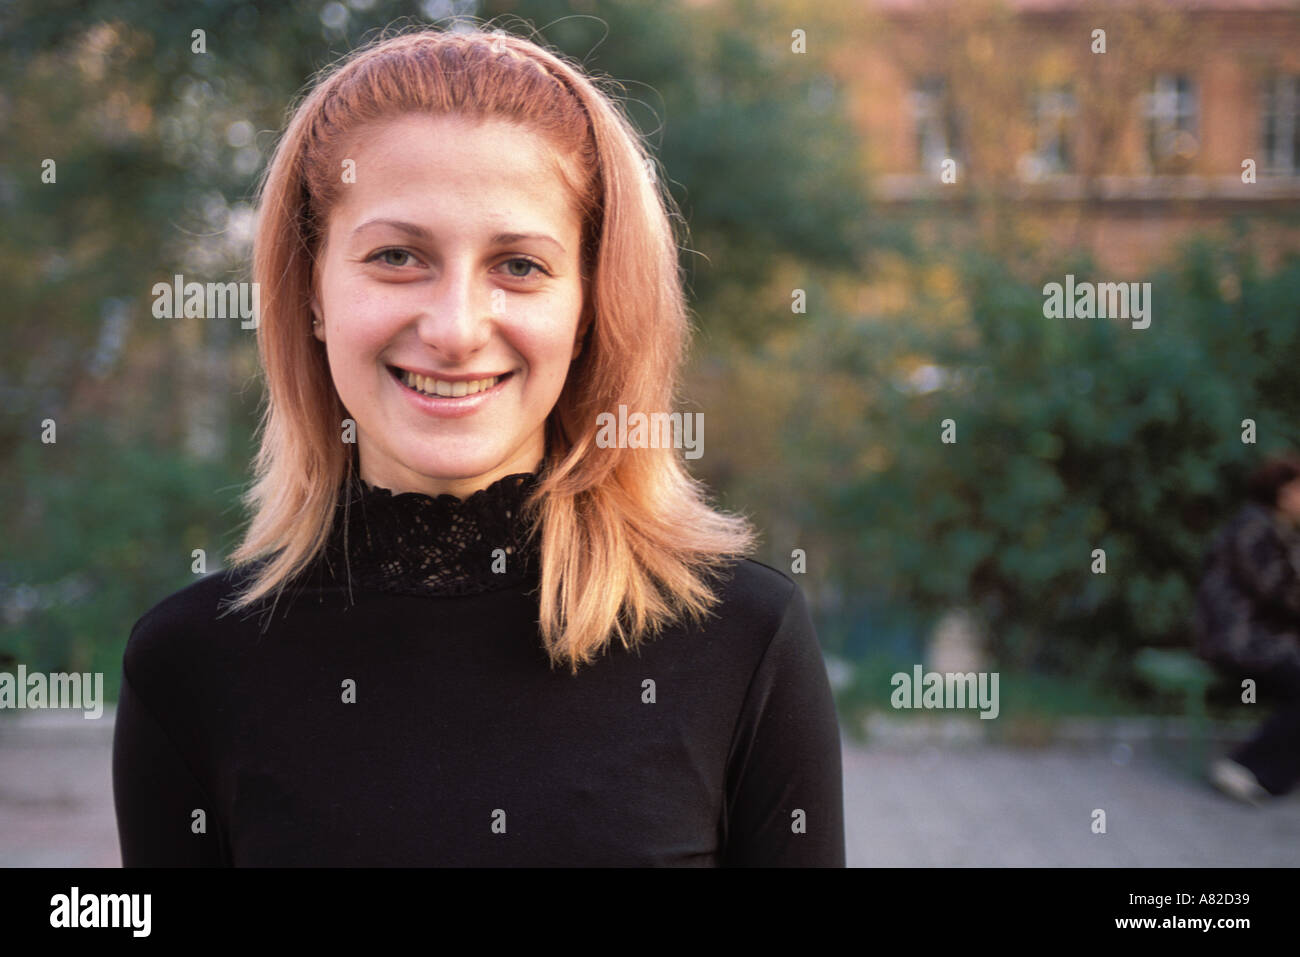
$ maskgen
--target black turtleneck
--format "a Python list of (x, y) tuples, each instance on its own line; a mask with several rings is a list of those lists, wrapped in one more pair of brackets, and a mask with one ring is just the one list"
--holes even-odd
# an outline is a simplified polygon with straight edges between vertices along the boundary
[(629, 653), (618, 644), (576, 674), (550, 664), (538, 636), (538, 542), (526, 536), (522, 507), (538, 476), (527, 473), (505, 477), (464, 500), (350, 485), (342, 498), (326, 551), (270, 612), (224, 613), (244, 574), (214, 572), (160, 602), (135, 623), (125, 653), (114, 740), (113, 789), (124, 865), (222, 866), (843, 866), (845, 861), (839, 733), (827, 676), (802, 590), (782, 572), (749, 560), (733, 563), (719, 585), (722, 602), (706, 625), (676, 625)]

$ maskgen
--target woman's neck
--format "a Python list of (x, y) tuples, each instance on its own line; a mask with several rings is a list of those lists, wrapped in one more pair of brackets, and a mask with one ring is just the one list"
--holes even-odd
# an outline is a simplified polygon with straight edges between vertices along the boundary
[(368, 467), (368, 457), (363, 454), (360, 458), (360, 478), (370, 487), (390, 490), (394, 495), (405, 493), (417, 493), (436, 498), (441, 495), (450, 495), (462, 501), (469, 499), (473, 494), (488, 488), (505, 477), (526, 472), (540, 473), (542, 461), (525, 456), (513, 456), (488, 472), (467, 477), (451, 477), (424, 475), (398, 463), (388, 462), (382, 465)]

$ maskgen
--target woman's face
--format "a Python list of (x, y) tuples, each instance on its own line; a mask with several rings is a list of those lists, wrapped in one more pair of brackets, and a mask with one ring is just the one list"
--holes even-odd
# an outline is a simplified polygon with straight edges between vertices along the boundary
[(353, 137), (340, 169), (340, 199), (330, 214), (314, 287), (315, 335), (325, 343), (333, 382), (355, 424), (362, 479), (381, 488), (465, 497), (506, 475), (533, 470), (544, 456), (546, 418), (556, 403), (575, 355), (584, 289), (579, 273), (580, 224), (543, 139), (512, 124), (410, 114), (368, 125)]

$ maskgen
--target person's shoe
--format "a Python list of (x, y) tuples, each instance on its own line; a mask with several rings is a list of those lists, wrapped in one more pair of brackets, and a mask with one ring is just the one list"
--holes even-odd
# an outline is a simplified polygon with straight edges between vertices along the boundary
[(1271, 795), (1259, 782), (1254, 773), (1244, 766), (1228, 758), (1221, 758), (1212, 763), (1209, 770), (1210, 782), (1223, 793), (1240, 801), (1256, 806), (1260, 806), (1267, 802)]

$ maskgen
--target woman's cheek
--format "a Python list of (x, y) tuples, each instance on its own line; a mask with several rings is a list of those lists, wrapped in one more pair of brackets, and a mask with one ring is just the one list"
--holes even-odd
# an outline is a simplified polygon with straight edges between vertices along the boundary
[(393, 336), (400, 321), (400, 308), (387, 297), (378, 297), (361, 293), (355, 293), (344, 298), (342, 308), (343, 314), (350, 330), (349, 338), (353, 340), (355, 346), (370, 352), (379, 352)]

